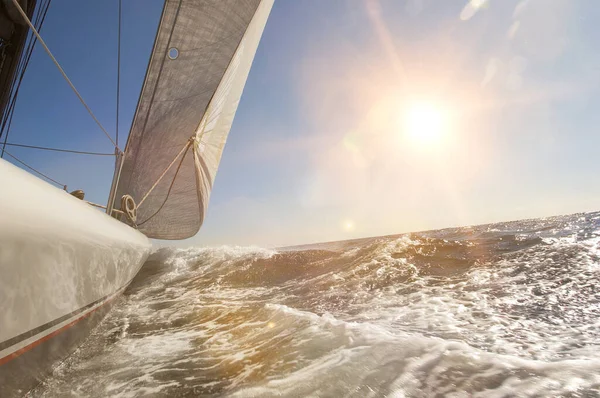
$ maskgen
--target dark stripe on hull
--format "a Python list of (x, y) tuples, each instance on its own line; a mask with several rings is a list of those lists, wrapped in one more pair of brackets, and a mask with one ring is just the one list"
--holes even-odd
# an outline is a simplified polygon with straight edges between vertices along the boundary
[[(103, 304), (73, 320), (69, 323), (5, 357), (0, 359), (0, 394), (1, 398), (10, 397), (21, 397), (40, 383), (52, 372), (53, 366), (70, 355), (86, 338), (91, 330), (100, 322), (110, 309), (114, 301), (125, 288), (121, 288), (106, 299), (106, 297), (69, 314), (43, 325), (47, 329), (62, 322), (78, 313), (83, 312), (99, 302), (106, 300)], [(18, 340), (21, 341), (42, 331), (30, 333), (40, 328), (36, 328), (12, 339), (26, 335), (28, 336)]]
[[(108, 295), (102, 298), (81, 308), (63, 316), (38, 327), (23, 333), (19, 335), (0, 343), (0, 351), (5, 349), (42, 332), (68, 319), (73, 317), (78, 314), (83, 312), (88, 309), (107, 299)], [(5, 358), (0, 358), (0, 366), (5, 362)]]

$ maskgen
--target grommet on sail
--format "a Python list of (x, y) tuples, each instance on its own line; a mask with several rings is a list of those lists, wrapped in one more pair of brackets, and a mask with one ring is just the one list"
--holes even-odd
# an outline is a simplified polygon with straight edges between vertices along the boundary
[[(125, 151), (117, 167), (116, 176), (109, 203), (118, 203), (124, 195), (130, 195), (137, 207), (136, 227), (148, 237), (162, 239), (183, 239), (195, 235), (202, 224), (222, 152), (263, 30), (274, 0), (166, 0), (144, 84)], [(120, 218), (125, 222), (132, 223), (126, 218)]]

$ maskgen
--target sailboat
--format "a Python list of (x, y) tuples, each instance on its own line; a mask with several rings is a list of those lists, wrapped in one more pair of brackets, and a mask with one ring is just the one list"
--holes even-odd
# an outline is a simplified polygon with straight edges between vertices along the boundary
[[(150, 239), (184, 239), (195, 235), (202, 224), (222, 152), (259, 42), (274, 0), (166, 0), (130, 133), (124, 151), (115, 145), (115, 172), (106, 207), (86, 202), (83, 194), (57, 188), (5, 160), (0, 163), (0, 397), (21, 396), (45, 378), (55, 365), (65, 358), (81, 343), (135, 276), (149, 255), (152, 245)], [(0, 5), (3, 19), (14, 25), (12, 32), (13, 48), (20, 48), (28, 29), (34, 34), (96, 122), (102, 127), (47, 47), (31, 19), (36, 0), (4, 0)], [(13, 76), (0, 82), (14, 82), (15, 64), (24, 57), (22, 51), (3, 63), (2, 76)], [(4, 116), (9, 102), (5, 96), (0, 101)], [(7, 92), (5, 85), (0, 94)]]

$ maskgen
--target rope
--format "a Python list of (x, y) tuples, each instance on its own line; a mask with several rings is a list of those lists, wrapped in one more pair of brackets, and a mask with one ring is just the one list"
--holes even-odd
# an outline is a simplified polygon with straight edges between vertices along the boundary
[(104, 209), (106, 209), (106, 206), (105, 206), (98, 204), (88, 201), (84, 201), (86, 200), (83, 201), (90, 205), (96, 207)]
[(55, 148), (35, 146), (22, 144), (9, 143), (5, 143), (4, 145), (18, 147), (35, 149), (62, 152), (80, 154), (88, 155), (107, 156), (115, 156), (115, 153), (109, 153), (93, 152), (83, 151), (71, 150)]
[(41, 176), (61, 187), (65, 189), (66, 191), (66, 185), (59, 182), (46, 175), (32, 167), (28, 165), (27, 164), (5, 150), (4, 153), (8, 155), (16, 161)]
[(115, 147), (118, 149), (118, 145), (116, 143), (112, 138), (93, 113), (82, 97), (68, 77), (39, 34), (25, 13), (22, 9), (17, 0), (12, 0), (12, 2), (24, 19), (38, 39), (44, 48), (46, 52), (50, 57), (61, 73), (64, 78), (70, 86), (79, 99), (96, 123)]
[(159, 208), (150, 216), (145, 220), (142, 222), (137, 224), (137, 228), (138, 227), (142, 225), (150, 220), (160, 212), (163, 207), (166, 203), (169, 197), (177, 176), (182, 165), (186, 155), (191, 145), (192, 140), (188, 141), (188, 145), (185, 146), (185, 151), (178, 166), (166, 196), (163, 202)]
[(120, 75), (121, 53), (121, 22), (122, 4), (122, 0), (119, 0), (118, 9), (118, 46), (117, 69), (117, 77), (116, 100), (116, 141), (115, 146), (119, 147), (118, 146), (119, 136), (119, 112), (120, 90)]
[[(94, 203), (89, 201), (83, 200), (86, 203), (94, 207), (100, 208), (103, 209), (107, 209), (107, 207), (99, 204)], [(123, 212), (119, 210), (115, 209), (112, 210), (115, 212), (121, 214), (123, 214)]]
[[(145, 200), (166, 174), (168, 171), (179, 157), (182, 153), (187, 152), (193, 141), (191, 138), (182, 149), (175, 157), (173, 160), (164, 171), (154, 184), (148, 191), (142, 199), (137, 205), (137, 207), (140, 207)], [(179, 171), (179, 167), (178, 167), (177, 172)], [(185, 154), (182, 159), (185, 158)], [(180, 164), (179, 166), (181, 166), (181, 162)]]

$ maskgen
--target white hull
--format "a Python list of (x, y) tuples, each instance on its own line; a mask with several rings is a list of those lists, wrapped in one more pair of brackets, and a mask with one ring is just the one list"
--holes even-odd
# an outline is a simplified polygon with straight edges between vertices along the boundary
[(63, 191), (55, 188), (5, 161), (0, 160), (0, 396), (22, 395), (37, 382), (55, 361), (67, 355), (106, 311), (109, 302), (126, 288), (149, 255), (151, 243), (144, 235)]

